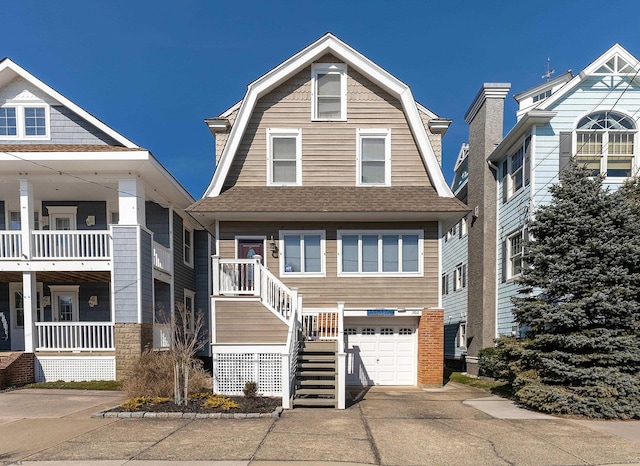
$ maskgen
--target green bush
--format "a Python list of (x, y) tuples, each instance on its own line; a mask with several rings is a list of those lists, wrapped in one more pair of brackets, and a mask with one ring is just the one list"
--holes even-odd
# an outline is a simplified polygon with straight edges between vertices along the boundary
[(523, 341), (519, 340), (514, 337), (501, 337), (495, 340), (495, 347), (485, 348), (479, 351), (479, 375), (511, 383), (515, 380), (518, 374), (522, 356), (522, 345)]

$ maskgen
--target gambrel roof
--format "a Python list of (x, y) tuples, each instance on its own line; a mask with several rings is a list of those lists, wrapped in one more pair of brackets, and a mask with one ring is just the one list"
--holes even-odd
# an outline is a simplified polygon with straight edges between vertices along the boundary
[[(454, 197), (445, 180), (421, 119), (418, 107), (409, 87), (386, 71), (330, 33), (328, 33), (250, 84), (244, 98), (239, 103), (239, 110), (211, 182), (203, 197), (214, 197), (220, 195), (234, 158), (258, 99), (324, 55), (329, 53), (343, 61), (399, 100), (434, 188), (440, 197)], [(225, 113), (235, 110), (235, 105)], [(448, 126), (446, 120), (441, 121)]]

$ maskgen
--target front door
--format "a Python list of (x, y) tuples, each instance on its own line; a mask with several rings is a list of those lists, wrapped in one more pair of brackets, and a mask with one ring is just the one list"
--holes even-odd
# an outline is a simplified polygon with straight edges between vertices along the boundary
[[(243, 238), (237, 238), (237, 247), (236, 249), (237, 259), (251, 259), (256, 255), (260, 255), (262, 258), (262, 262), (264, 265), (264, 240), (260, 238), (251, 239)], [(254, 269), (254, 264), (248, 265), (240, 265), (238, 277), (239, 281), (239, 289), (244, 290), (254, 290), (254, 276), (256, 276)]]
[(79, 285), (50, 285), (51, 293), (52, 319), (55, 322), (77, 322), (79, 319), (79, 306), (78, 295)]

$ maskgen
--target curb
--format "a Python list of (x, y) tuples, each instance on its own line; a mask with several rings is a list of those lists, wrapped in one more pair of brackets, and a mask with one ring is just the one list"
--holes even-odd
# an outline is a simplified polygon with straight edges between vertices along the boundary
[(151, 418), (156, 419), (243, 419), (266, 418), (279, 418), (283, 411), (283, 407), (278, 407), (271, 413), (190, 413), (168, 412), (115, 412), (111, 410), (120, 406), (114, 406), (98, 412), (90, 416), (93, 418), (142, 418), (147, 419)]

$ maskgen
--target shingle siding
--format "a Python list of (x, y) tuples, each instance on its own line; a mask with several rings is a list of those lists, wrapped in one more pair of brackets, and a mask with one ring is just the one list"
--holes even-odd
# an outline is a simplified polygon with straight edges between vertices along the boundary
[(141, 306), (142, 323), (153, 323), (154, 294), (153, 291), (153, 263), (152, 236), (148, 231), (140, 230), (140, 269), (141, 291)]
[(115, 321), (118, 323), (138, 323), (138, 227), (120, 226), (113, 226), (113, 265), (114, 269), (113, 276), (115, 315)]
[(163, 207), (153, 202), (146, 202), (145, 209), (145, 217), (146, 227), (154, 233), (154, 241), (167, 248), (170, 248), (169, 233), (169, 209)]

